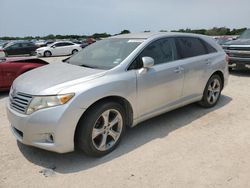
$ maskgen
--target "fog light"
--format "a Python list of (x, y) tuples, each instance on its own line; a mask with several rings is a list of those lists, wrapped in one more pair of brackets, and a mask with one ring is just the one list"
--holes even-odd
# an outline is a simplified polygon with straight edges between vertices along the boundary
[(53, 143), (54, 141), (54, 139), (53, 134), (47, 133), (48, 134), (44, 134), (44, 138), (45, 142), (49, 143)]

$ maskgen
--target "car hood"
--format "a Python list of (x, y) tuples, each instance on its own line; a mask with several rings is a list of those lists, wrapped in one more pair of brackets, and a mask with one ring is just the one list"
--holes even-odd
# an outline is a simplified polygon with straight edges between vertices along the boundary
[(61, 62), (59, 63), (55, 63), (38, 68), (21, 75), (14, 82), (12, 86), (16, 91), (28, 94), (35, 95), (47, 95), (58, 94), (61, 90), (76, 84), (89, 81), (97, 78), (103, 76), (106, 72), (106, 70), (103, 70), (87, 68)]
[(225, 45), (250, 45), (250, 39), (236, 39), (238, 40), (233, 40), (225, 43)]

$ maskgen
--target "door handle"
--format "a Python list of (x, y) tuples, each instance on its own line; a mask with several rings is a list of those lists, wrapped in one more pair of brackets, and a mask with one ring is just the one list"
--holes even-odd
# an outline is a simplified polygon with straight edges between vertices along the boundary
[(211, 60), (209, 59), (204, 60), (206, 61), (206, 65), (211, 65)]
[(176, 73), (179, 73), (183, 71), (184, 69), (184, 68), (180, 66), (174, 69), (175, 74)]

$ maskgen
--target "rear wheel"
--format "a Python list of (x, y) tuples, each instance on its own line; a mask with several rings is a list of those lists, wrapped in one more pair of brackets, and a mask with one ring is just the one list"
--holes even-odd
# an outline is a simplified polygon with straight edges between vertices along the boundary
[(202, 106), (208, 108), (212, 107), (216, 105), (220, 97), (222, 88), (222, 81), (219, 75), (213, 75), (208, 81), (204, 91), (202, 100), (198, 103)]
[(45, 57), (49, 57), (53, 54), (49, 51), (45, 51), (44, 54)]
[(98, 157), (104, 156), (114, 150), (119, 143), (124, 133), (125, 129), (125, 114), (124, 110), (120, 104), (112, 102), (104, 102), (96, 105), (87, 111), (83, 116), (79, 122), (76, 132), (76, 142), (79, 148), (84, 151), (88, 155)]

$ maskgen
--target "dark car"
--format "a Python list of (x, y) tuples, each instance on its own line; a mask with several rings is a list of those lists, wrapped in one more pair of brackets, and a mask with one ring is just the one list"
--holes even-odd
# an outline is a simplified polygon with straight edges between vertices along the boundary
[(229, 69), (236, 68), (250, 68), (250, 29), (247, 29), (242, 35), (241, 34), (237, 40), (235, 40), (228, 42), (223, 45), (223, 48), (229, 57)]
[(35, 50), (39, 47), (34, 44), (35, 43), (29, 42), (11, 42), (7, 44), (3, 49), (5, 51), (6, 55), (6, 56), (15, 55), (35, 55)]
[(9, 89), (11, 86), (13, 81), (20, 75), (35, 68), (43, 66), (49, 64), (45, 61), (37, 58), (18, 57), (20, 58), (14, 57), (10, 58), (1, 58), (0, 61), (0, 91), (9, 90)]

